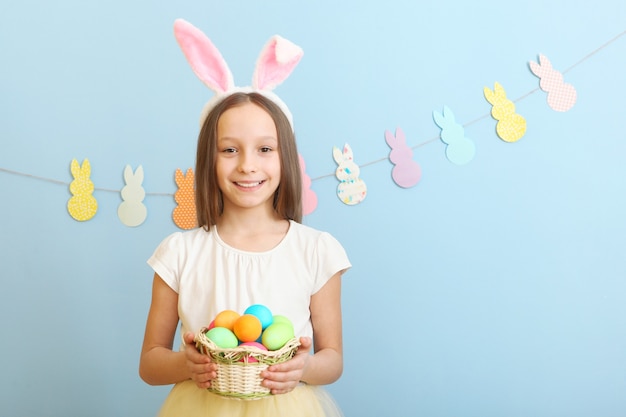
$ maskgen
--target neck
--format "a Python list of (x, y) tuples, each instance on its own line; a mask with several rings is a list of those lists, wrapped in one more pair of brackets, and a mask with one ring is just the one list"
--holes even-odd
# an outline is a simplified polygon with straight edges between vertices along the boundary
[(262, 233), (268, 230), (274, 230), (278, 224), (283, 224), (285, 220), (280, 218), (272, 206), (267, 207), (260, 207), (253, 209), (249, 209), (229, 208), (225, 207), (223, 213), (217, 221), (217, 225), (221, 232), (254, 234), (255, 233)]
[(231, 211), (224, 210), (224, 212), (217, 222), (217, 228), (220, 238), (225, 242), (231, 246), (239, 249), (254, 252), (263, 252), (272, 249), (281, 242), (289, 229), (289, 221), (279, 218), (275, 211), (268, 213), (259, 212), (259, 210), (251, 210), (247, 213), (245, 210)]

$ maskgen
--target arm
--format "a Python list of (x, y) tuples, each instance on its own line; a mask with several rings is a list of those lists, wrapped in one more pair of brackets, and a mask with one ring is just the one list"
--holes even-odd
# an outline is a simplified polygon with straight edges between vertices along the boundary
[(173, 351), (173, 345), (176, 328), (179, 320), (178, 313), (178, 294), (167, 285), (156, 273), (153, 282), (152, 297), (140, 359), (139, 374), (146, 383), (153, 385), (162, 385), (171, 384), (192, 378), (201, 387), (207, 387), (215, 376), (215, 365), (210, 363), (210, 359), (196, 350), (192, 340), (194, 336), (191, 332), (184, 335), (185, 342), (188, 346), (184, 351), (178, 352)]
[(311, 297), (310, 309), (313, 328), (314, 354), (310, 356), (311, 338), (301, 338), (301, 345), (293, 359), (281, 364), (270, 366), (262, 375), (265, 380), (263, 385), (271, 389), (273, 394), (289, 392), (301, 381), (313, 385), (321, 385), (333, 383), (340, 377), (343, 371), (341, 298), (341, 272), (337, 272), (316, 294)]

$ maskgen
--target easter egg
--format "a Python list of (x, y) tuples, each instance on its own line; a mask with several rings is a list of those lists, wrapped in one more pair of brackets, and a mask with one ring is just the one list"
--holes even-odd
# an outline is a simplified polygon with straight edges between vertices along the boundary
[[(256, 342), (244, 342), (239, 345), (241, 346), (252, 346), (264, 351), (267, 351), (268, 349), (260, 343)], [(247, 362), (250, 363), (257, 363), (258, 361), (255, 357), (251, 356), (247, 356)], [(240, 361), (240, 362), (244, 362), (246, 361), (243, 357)]]
[(213, 322), (214, 322), (215, 327), (221, 327), (226, 328), (232, 331), (235, 322), (241, 315), (235, 311), (231, 310), (224, 310), (218, 313)]
[(262, 344), (254, 341), (252, 342), (244, 342), (240, 343), (240, 346), (248, 346), (255, 347), (261, 350), (265, 351), (269, 350)]
[(212, 320), (209, 325), (207, 329), (208, 330), (209, 330), (215, 327), (215, 322), (216, 321)]
[(290, 319), (283, 315), (274, 315), (273, 318), (273, 323), (285, 323), (293, 327), (293, 324)]
[(262, 326), (261, 322), (255, 315), (249, 314), (244, 314), (239, 317), (234, 323), (233, 327), (233, 331), (236, 336), (240, 341), (245, 342), (251, 342), (256, 341), (262, 332)]
[(206, 337), (219, 347), (225, 349), (229, 349), (237, 347), (239, 342), (236, 337), (234, 333), (230, 330), (226, 328), (222, 327), (214, 327), (205, 333)]
[(272, 324), (273, 320), (273, 316), (271, 311), (265, 306), (261, 304), (255, 304), (248, 307), (244, 312), (244, 314), (250, 314), (256, 316), (260, 321), (262, 325), (262, 329), (265, 330), (268, 326)]
[(283, 347), (288, 341), (294, 337), (294, 330), (292, 326), (286, 323), (275, 323), (267, 327), (263, 332), (262, 337), (262, 343), (268, 350), (272, 351), (277, 350)]

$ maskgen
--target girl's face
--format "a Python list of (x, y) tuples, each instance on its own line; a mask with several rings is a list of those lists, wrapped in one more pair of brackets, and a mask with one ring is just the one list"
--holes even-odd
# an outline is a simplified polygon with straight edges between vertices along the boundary
[(267, 112), (257, 105), (250, 103), (228, 109), (220, 116), (217, 126), (217, 154), (216, 169), (218, 185), (223, 195), (224, 211), (236, 209), (247, 209), (261, 207), (273, 210), (273, 197), (279, 185), (281, 172), (277, 130), (273, 120)]

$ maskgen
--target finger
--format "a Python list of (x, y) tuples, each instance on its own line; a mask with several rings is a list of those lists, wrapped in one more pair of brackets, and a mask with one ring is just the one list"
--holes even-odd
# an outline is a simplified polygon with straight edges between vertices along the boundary
[(186, 345), (194, 345), (195, 347), (194, 338), (195, 340), (195, 336), (194, 334), (190, 332), (186, 332), (183, 336), (183, 339)]
[(198, 373), (194, 374), (193, 379), (197, 382), (202, 383), (209, 382), (214, 379), (216, 378), (216, 372), (211, 370), (212, 371)]
[(298, 349), (298, 351), (305, 350), (308, 352), (311, 349), (312, 345), (312, 339), (309, 337), (300, 337), (300, 345)]
[(281, 382), (270, 380), (264, 380), (262, 385), (269, 388), (272, 394), (278, 394), (285, 393), (289, 392), (293, 390), (297, 384), (293, 381), (285, 382)]

